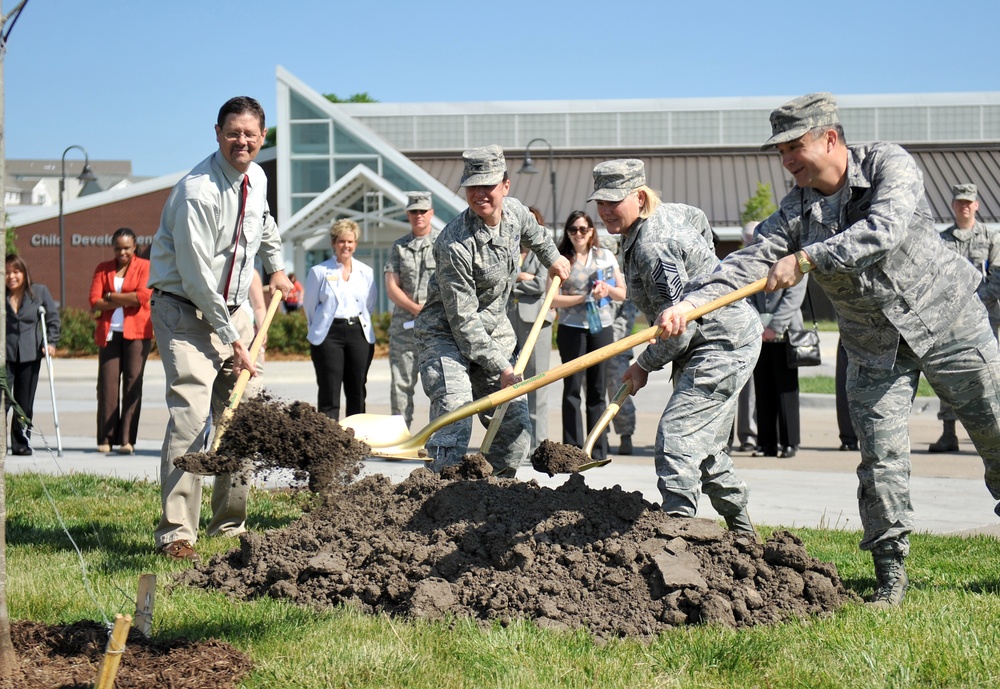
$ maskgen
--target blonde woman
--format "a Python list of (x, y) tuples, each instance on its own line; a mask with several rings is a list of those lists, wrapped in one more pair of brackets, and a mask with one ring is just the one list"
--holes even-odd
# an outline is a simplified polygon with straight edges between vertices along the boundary
[(343, 219), (335, 222), (331, 229), (332, 257), (311, 269), (305, 282), (304, 308), (308, 323), (308, 338), (318, 386), (317, 409), (332, 419), (340, 420), (341, 388), (345, 394), (347, 416), (365, 412), (366, 384), (367, 374), (373, 357), (375, 337), (371, 321), (371, 312), (376, 304), (377, 293), (373, 270), (367, 265), (353, 258), (359, 235), (359, 226), (351, 220)]
[[(754, 532), (746, 512), (748, 489), (736, 472), (726, 447), (733, 423), (739, 393), (751, 377), (761, 346), (762, 325), (755, 311), (744, 300), (710, 313), (689, 326), (685, 334), (649, 345), (623, 375), (637, 393), (646, 385), (649, 374), (672, 364), (673, 391), (661, 416), (654, 449), (654, 463), (664, 512), (676, 517), (695, 517), (700, 493), (704, 492), (731, 530)], [(711, 273), (718, 264), (707, 219), (701, 210), (681, 204), (663, 203), (646, 184), (644, 165), (639, 159), (605, 161), (594, 168), (595, 191), (591, 196), (609, 233), (623, 237), (623, 268), (629, 297), (652, 323), (661, 311), (681, 301), (686, 282)]]

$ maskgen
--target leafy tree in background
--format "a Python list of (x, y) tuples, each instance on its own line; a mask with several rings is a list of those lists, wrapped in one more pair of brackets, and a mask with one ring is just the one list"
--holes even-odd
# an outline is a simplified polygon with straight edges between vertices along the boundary
[[(373, 98), (366, 92), (361, 92), (350, 95), (346, 99), (342, 99), (333, 93), (324, 94), (324, 97), (331, 102), (336, 103), (376, 103), (380, 101)], [(277, 127), (271, 127), (268, 131), (263, 148), (269, 148), (276, 145), (276, 141)]]
[(777, 208), (773, 200), (773, 192), (770, 184), (765, 184), (758, 181), (755, 194), (748, 199), (741, 214), (740, 219), (743, 224), (754, 221), (762, 221), (775, 212)]
[(324, 97), (331, 102), (336, 103), (375, 103), (379, 102), (378, 100), (373, 98), (366, 92), (361, 92), (352, 95), (344, 99), (342, 99), (332, 93), (324, 94)]
[(5, 253), (16, 253), (17, 249), (16, 245), (17, 239), (16, 229), (14, 225), (9, 224), (9, 216), (5, 231)]

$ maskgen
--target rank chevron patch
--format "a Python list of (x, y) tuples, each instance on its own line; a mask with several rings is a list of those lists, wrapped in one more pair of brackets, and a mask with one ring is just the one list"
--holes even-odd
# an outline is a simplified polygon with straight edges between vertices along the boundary
[(678, 270), (675, 264), (660, 259), (658, 263), (653, 269), (652, 276), (658, 292), (662, 298), (667, 300), (672, 304), (677, 304), (682, 290), (682, 281)]

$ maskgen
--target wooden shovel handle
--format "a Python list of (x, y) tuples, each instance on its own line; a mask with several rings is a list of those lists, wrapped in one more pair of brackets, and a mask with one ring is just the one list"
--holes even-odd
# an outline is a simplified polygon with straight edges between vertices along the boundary
[(588, 435), (584, 444), (583, 450), (586, 455), (590, 457), (597, 440), (614, 417), (616, 416), (625, 400), (633, 391), (633, 384), (631, 380), (628, 380), (622, 384), (610, 403)]
[[(421, 445), (437, 430), (451, 423), (488, 410), (522, 395), (550, 384), (657, 337), (662, 333), (660, 326), (653, 326), (629, 336), (509, 387), (474, 401), (436, 419), (401, 446)], [(697, 308), (686, 314), (686, 321), (690, 322), (713, 311), (736, 302), (762, 290), (766, 284), (766, 277)]]
[[(512, 371), (517, 375), (523, 374), (542, 328), (548, 311), (561, 283), (561, 279), (558, 275), (553, 277), (542, 303), (542, 307), (527, 337)], [(495, 411), (480, 448), (481, 453), (486, 454), (490, 449), (505, 415), (508, 404), (502, 404)]]

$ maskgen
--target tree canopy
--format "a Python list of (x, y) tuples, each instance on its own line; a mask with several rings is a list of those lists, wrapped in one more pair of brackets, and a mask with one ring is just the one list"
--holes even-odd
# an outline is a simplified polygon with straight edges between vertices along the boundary
[[(370, 96), (368, 92), (360, 92), (351, 95), (346, 98), (341, 98), (333, 93), (324, 94), (324, 97), (332, 103), (376, 103), (380, 101)], [(269, 148), (276, 145), (277, 127), (271, 127), (268, 131), (265, 141), (262, 148)]]
[(775, 212), (777, 208), (774, 202), (772, 189), (770, 184), (762, 183), (758, 181), (755, 194), (748, 199), (741, 214), (740, 219), (743, 224), (754, 221), (762, 221)]

